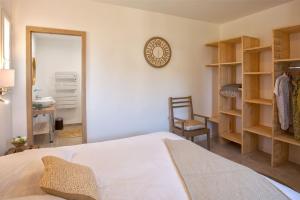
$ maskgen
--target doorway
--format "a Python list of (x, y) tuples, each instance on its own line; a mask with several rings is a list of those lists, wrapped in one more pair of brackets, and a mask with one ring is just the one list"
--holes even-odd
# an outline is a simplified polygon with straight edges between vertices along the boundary
[(86, 143), (87, 139), (86, 132), (86, 32), (69, 30), (27, 26), (26, 29), (26, 57), (27, 73), (26, 90), (27, 96), (27, 139), (29, 145), (38, 145), (41, 147), (53, 147), (71, 145)]

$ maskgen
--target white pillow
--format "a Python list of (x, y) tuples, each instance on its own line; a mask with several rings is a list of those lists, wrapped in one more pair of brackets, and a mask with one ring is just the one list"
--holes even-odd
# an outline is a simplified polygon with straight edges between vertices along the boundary
[(26, 196), (33, 195), (41, 195), (46, 194), (40, 189), (39, 185), (40, 179), (42, 176), (44, 168), (41, 158), (47, 155), (55, 156), (71, 162), (72, 157), (75, 152), (69, 149), (50, 149), (36, 149), (6, 156), (0, 157), (0, 196), (2, 199), (9, 198), (13, 198)]

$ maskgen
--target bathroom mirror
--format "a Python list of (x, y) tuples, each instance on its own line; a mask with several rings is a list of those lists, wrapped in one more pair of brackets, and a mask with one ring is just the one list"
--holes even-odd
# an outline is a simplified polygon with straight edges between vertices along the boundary
[(85, 32), (35, 27), (27, 27), (27, 45), (27, 62), (27, 108), (28, 144), (38, 145), (40, 148), (45, 147), (54, 147), (80, 144), (86, 142), (85, 95)]

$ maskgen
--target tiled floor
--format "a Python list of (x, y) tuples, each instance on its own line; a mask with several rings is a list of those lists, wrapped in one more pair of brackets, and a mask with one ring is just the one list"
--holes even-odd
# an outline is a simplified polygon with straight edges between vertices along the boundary
[(42, 135), (38, 135), (34, 136), (35, 144), (38, 144), (41, 148), (50, 147), (68, 146), (73, 145), (82, 144), (82, 136), (81, 125), (66, 125), (63, 130), (60, 131), (56, 131), (53, 143), (49, 143), (49, 136), (46, 134)]
[[(262, 152), (256, 152), (242, 155), (240, 152), (240, 146), (237, 144), (229, 142), (224, 144), (219, 142), (218, 139), (212, 139), (212, 146), (211, 151), (217, 154), (235, 162), (246, 166), (266, 176), (270, 177), (275, 180), (286, 185), (299, 192), (300, 192), (300, 165), (295, 164), (290, 162), (282, 165), (278, 167), (274, 168), (271, 167), (271, 159), (270, 155)], [(206, 141), (202, 141), (204, 142), (199, 142), (200, 145), (204, 147), (206, 146)]]

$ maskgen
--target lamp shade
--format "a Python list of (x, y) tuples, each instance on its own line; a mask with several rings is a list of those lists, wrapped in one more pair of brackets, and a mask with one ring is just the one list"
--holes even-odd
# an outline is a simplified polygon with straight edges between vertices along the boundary
[(12, 87), (14, 86), (15, 76), (15, 72), (14, 70), (6, 69), (0, 69), (0, 88), (5, 88)]

